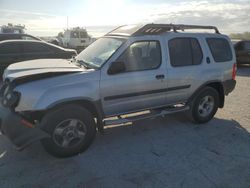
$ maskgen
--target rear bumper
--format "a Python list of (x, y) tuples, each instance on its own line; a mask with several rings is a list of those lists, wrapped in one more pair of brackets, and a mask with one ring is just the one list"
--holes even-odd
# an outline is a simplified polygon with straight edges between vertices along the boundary
[(0, 105), (0, 131), (7, 137), (8, 137), (11, 142), (15, 145), (18, 150), (22, 150), (23, 149), (32, 143), (43, 138), (49, 137), (49, 135), (38, 127), (38, 126), (32, 124), (26, 120), (18, 114), (14, 112), (12, 112), (8, 109)]
[(234, 90), (234, 89), (236, 85), (236, 80), (227, 80), (222, 83), (223, 85), (224, 90), (224, 94), (227, 95)]

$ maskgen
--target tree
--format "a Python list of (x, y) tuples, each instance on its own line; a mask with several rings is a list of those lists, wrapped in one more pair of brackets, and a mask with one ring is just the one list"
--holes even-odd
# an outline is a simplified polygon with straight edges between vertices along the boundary
[(237, 39), (250, 40), (250, 32), (246, 32), (242, 33), (234, 33), (230, 34), (230, 37), (233, 39)]

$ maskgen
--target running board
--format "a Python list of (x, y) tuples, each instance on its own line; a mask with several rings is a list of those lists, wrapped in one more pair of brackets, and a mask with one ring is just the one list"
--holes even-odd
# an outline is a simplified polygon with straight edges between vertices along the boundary
[(190, 109), (189, 106), (182, 106), (180, 107), (174, 107), (170, 108), (158, 109), (150, 110), (150, 113), (133, 116), (129, 117), (125, 117), (123, 118), (121, 117), (117, 119), (111, 120), (104, 120), (104, 124), (105, 126), (109, 125), (113, 125), (124, 124), (134, 122), (140, 120), (147, 119), (151, 119), (156, 117), (163, 116), (174, 113), (179, 112), (181, 112), (186, 111)]

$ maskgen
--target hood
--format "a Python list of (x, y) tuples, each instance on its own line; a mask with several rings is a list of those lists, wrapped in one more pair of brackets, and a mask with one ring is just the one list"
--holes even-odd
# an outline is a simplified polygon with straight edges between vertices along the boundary
[(21, 62), (12, 64), (5, 69), (3, 76), (3, 80), (7, 79), (11, 81), (18, 79), (20, 79), (30, 77), (30, 80), (32, 80), (32, 77), (40, 78), (47, 77), (47, 75), (52, 76), (56, 76), (64, 74), (72, 73), (77, 72), (87, 71), (86, 69), (82, 68), (79, 67), (72, 63), (68, 60), (62, 59), (39, 59), (35, 60), (25, 61)]

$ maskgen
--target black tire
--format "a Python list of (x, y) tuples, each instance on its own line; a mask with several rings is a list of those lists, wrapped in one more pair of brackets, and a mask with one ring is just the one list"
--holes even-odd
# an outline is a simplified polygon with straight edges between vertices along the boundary
[[(41, 126), (43, 130), (44, 130), (52, 136), (41, 140), (42, 145), (48, 153), (56, 157), (69, 157), (75, 155), (84, 151), (90, 146), (95, 137), (96, 131), (96, 126), (93, 115), (86, 109), (80, 106), (76, 105), (67, 105), (54, 109), (48, 112), (43, 118), (41, 122)], [(63, 147), (58, 144), (55, 138), (55, 131), (57, 127), (67, 121), (71, 121), (72, 120), (82, 122), (84, 125), (84, 137), (77, 141), (74, 146)], [(71, 125), (67, 124), (61, 129), (65, 129)], [(66, 133), (61, 133), (64, 135)], [(63, 138), (65, 137), (60, 137)]]
[[(219, 95), (217, 91), (213, 88), (209, 87), (205, 87), (198, 93), (191, 103), (191, 116), (192, 120), (196, 123), (205, 123), (211, 120), (214, 116), (218, 109), (219, 103)], [(201, 105), (205, 97), (207, 97), (212, 101), (213, 99), (214, 105), (212, 106), (210, 106), (209, 110), (205, 112), (207, 112), (207, 115), (206, 113), (202, 114), (202, 110), (199, 109), (199, 105)]]

